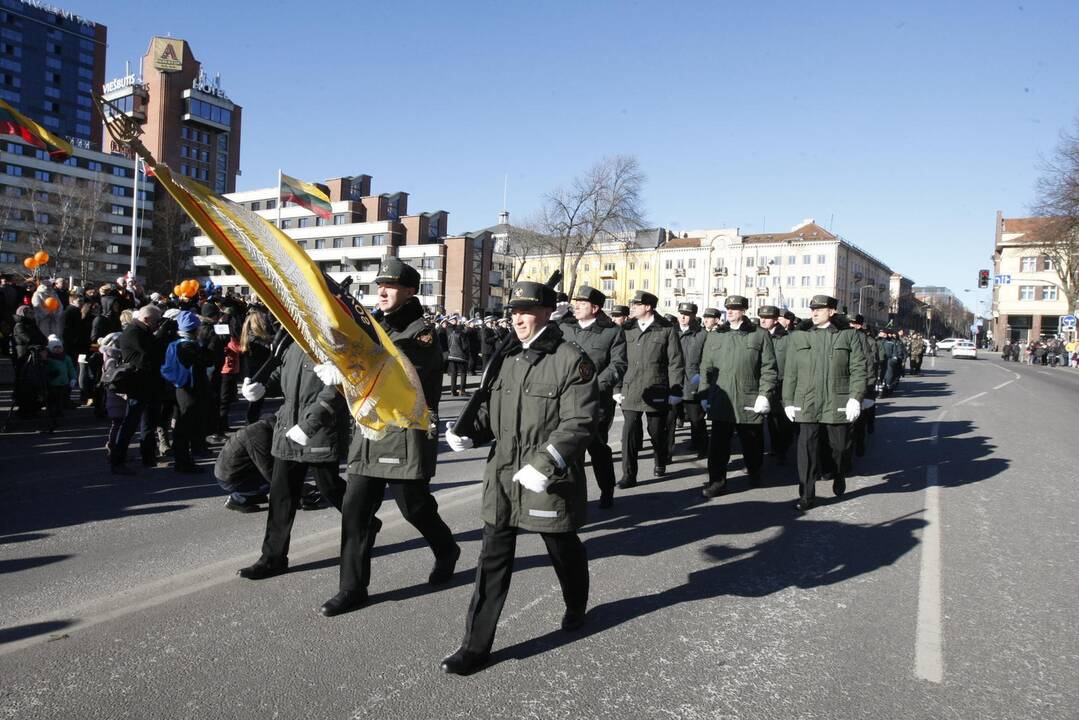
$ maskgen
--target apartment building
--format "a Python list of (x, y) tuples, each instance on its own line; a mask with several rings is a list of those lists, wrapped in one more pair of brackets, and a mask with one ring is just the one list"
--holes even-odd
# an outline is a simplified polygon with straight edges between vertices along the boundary
[(1037, 231), (1047, 223), (1044, 218), (1004, 218), (1001, 211), (997, 211), (995, 224), (994, 279), (992, 301), (992, 320), (993, 338), (1000, 342), (1005, 340), (1024, 342), (1058, 334), (1060, 317), (1074, 312), (1077, 308), (1069, 308), (1052, 259), (1038, 248)]

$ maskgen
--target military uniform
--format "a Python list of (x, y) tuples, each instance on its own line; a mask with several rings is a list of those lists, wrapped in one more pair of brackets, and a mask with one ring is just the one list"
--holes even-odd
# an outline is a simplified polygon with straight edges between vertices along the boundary
[(854, 454), (860, 457), (864, 455), (866, 431), (872, 432), (875, 424), (876, 379), (879, 373), (882, 354), (877, 342), (864, 328), (864, 317), (859, 314), (854, 316), (853, 320), (866, 359), (867, 380), (862, 413), (852, 427), (852, 440), (851, 444)]
[(668, 455), (673, 456), (677, 420), (682, 419), (689, 423), (691, 432), (690, 450), (700, 458), (707, 456), (708, 436), (707, 425), (704, 412), (697, 399), (697, 393), (700, 381), (700, 363), (707, 334), (696, 318), (697, 306), (692, 302), (679, 303), (678, 312), (692, 317), (689, 325), (684, 327), (679, 323), (676, 327), (679, 333), (679, 340), (685, 366), (682, 384), (683, 394), (683, 402), (671, 410), (668, 420)]
[[(576, 532), (585, 522), (586, 490), (583, 456), (592, 439), (599, 411), (595, 365), (575, 344), (566, 341), (557, 323), (550, 323), (533, 335), (527, 346), (516, 344), (509, 352), (491, 388), (490, 398), (477, 415), (474, 443), (493, 442), (485, 469), (482, 496), (483, 539), (463, 643), (458, 651), (443, 661), (444, 672), (469, 674), (487, 660), (510, 583), (518, 529), (540, 532), (558, 577), (567, 609), (562, 626), (570, 630), (582, 624), (588, 596), (588, 568), (584, 547)], [(514, 286), (510, 308), (555, 307), (554, 291), (539, 283), (525, 282)], [(523, 484), (538, 475), (547, 485), (542, 493), (529, 489)], [(447, 431), (447, 441), (455, 449), (466, 447), (458, 437)]]
[[(777, 386), (776, 358), (770, 334), (744, 317), (737, 329), (725, 322), (706, 341), (702, 358), (700, 397), (708, 401), (708, 410), (712, 423), (708, 457), (709, 482), (704, 491), (705, 497), (714, 497), (725, 490), (727, 470), (730, 457), (730, 438), (735, 431), (739, 437), (748, 474), (752, 483), (759, 482), (763, 456), (763, 422), (767, 407), (758, 412), (758, 398), (767, 398)], [(749, 303), (744, 296), (730, 296), (724, 305), (729, 309), (746, 309)]]
[[(403, 517), (417, 529), (428, 543), (435, 558), (435, 568), (428, 580), (434, 584), (448, 580), (460, 551), (449, 528), (439, 515), (437, 502), (430, 492), (430, 480), (434, 474), (438, 449), (437, 418), (441, 390), (442, 368), (441, 352), (433, 328), (426, 323), (418, 298), (412, 297), (397, 309), (385, 314), (376, 311), (377, 319), (397, 348), (405, 355), (417, 372), (433, 422), (429, 429), (406, 429), (391, 427), (381, 439), (369, 439), (361, 431), (354, 434), (350, 448), (347, 468), (348, 482), (342, 509), (340, 593), (323, 607), (323, 614), (335, 614), (364, 601), (370, 578), (370, 562), (377, 523), (375, 515), (389, 486)], [(418, 289), (420, 277), (415, 269), (396, 258), (387, 258), (374, 282)]]
[[(801, 486), (801, 497), (797, 506), (804, 511), (813, 505), (815, 494), (815, 483), (821, 475), (821, 434), (827, 434), (827, 448), (836, 467), (833, 489), (838, 496), (845, 491), (846, 458), (850, 426), (844, 409), (854, 400), (860, 409), (867, 381), (865, 358), (858, 335), (841, 316), (834, 315), (826, 327), (815, 327), (811, 320), (802, 322), (788, 340), (783, 390), (784, 410), (793, 413), (793, 421), (798, 424), (798, 468)], [(837, 299), (818, 294), (811, 301), (811, 307), (836, 309)]]
[[(606, 506), (610, 504), (615, 484), (612, 451), (608, 443), (608, 433), (614, 418), (615, 404), (613, 397), (614, 387), (619, 384), (626, 371), (627, 361), (625, 335), (621, 328), (600, 311), (591, 324), (584, 328), (572, 313), (565, 315), (560, 326), (566, 339), (575, 343), (589, 356), (596, 368), (600, 410), (595, 433), (588, 447), (588, 453), (591, 459), (593, 472), (601, 492), (600, 505)], [(601, 308), (607, 298), (601, 291), (583, 285), (574, 295), (573, 300), (584, 300)]]
[(634, 321), (625, 326), (628, 366), (620, 387), (616, 387), (616, 395), (622, 395), (621, 407), (625, 420), (623, 427), (623, 475), (618, 486), (625, 488), (636, 485), (638, 466), (637, 457), (643, 442), (642, 419), (646, 417), (648, 433), (655, 453), (655, 470), (657, 477), (665, 474), (668, 461), (666, 425), (672, 397), (681, 400), (684, 375), (684, 363), (676, 328), (653, 311), (659, 299), (645, 291), (638, 291), (632, 302), (651, 306), (653, 310), (652, 321), (643, 329), (640, 322)]
[(771, 337), (776, 358), (777, 382), (774, 390), (768, 396), (771, 407), (766, 422), (771, 442), (771, 453), (781, 465), (786, 464), (786, 455), (793, 440), (794, 426), (782, 411), (782, 385), (788, 333), (778, 322), (780, 314), (776, 306), (764, 306), (758, 309), (758, 317), (763, 318), (776, 318), (777, 324), (767, 331)]

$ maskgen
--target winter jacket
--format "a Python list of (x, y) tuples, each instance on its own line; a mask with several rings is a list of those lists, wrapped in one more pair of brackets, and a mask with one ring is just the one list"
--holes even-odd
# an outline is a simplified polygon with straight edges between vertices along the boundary
[[(267, 395), (282, 395), (285, 401), (277, 413), (272, 446), (273, 457), (300, 462), (318, 463), (339, 462), (344, 458), (348, 445), (350, 416), (345, 398), (333, 387), (324, 385), (313, 372), (314, 363), (298, 343), (292, 343), (285, 352), (282, 364), (275, 369), (266, 383)], [(286, 433), (296, 424), (307, 435), (307, 445), (301, 445), (286, 437)]]
[(800, 407), (795, 416), (795, 422), (807, 423), (844, 424), (848, 422), (843, 411), (849, 399), (860, 401), (864, 398), (868, 379), (862, 344), (847, 322), (838, 316), (834, 316), (828, 328), (817, 329), (810, 320), (803, 321), (789, 337), (783, 387), (783, 406)]
[(708, 336), (699, 322), (695, 322), (686, 329), (676, 326), (685, 366), (683, 385), (683, 398), (688, 401), (695, 402), (700, 382), (701, 371), (700, 367), (705, 343)]
[(260, 476), (264, 482), (269, 483), (272, 477), (273, 459), (271, 448), (273, 437), (273, 422), (267, 418), (251, 424), (230, 436), (220, 453), (214, 467), (214, 474), (217, 479), (226, 482), (234, 483), (255, 475)]
[(643, 332), (636, 321), (623, 327), (627, 346), (627, 370), (616, 392), (625, 395), (621, 406), (625, 410), (644, 412), (665, 412), (669, 409), (668, 396), (683, 396), (682, 385), (684, 378), (684, 362), (677, 330), (664, 318), (655, 313), (652, 323)]
[(45, 347), (47, 339), (38, 326), (32, 315), (19, 318), (15, 322), (13, 333), (16, 351), (16, 358), (21, 359), (25, 357), (32, 346)]
[(455, 362), (469, 362), (470, 359), (471, 347), (467, 330), (458, 324), (457, 326), (450, 326), (447, 330), (448, 352), (448, 360)]
[(769, 333), (746, 319), (742, 321), (738, 329), (734, 329), (727, 323), (718, 326), (715, 332), (705, 334), (706, 339), (700, 367), (701, 381), (699, 396), (710, 402), (709, 417), (714, 421), (742, 424), (761, 424), (765, 416), (745, 409), (753, 407), (758, 396), (770, 397), (779, 383), (774, 347)]
[(68, 386), (77, 379), (78, 375), (74, 364), (69, 356), (65, 353), (58, 355), (50, 352), (47, 356), (48, 384), (51, 387), (64, 387)]
[(134, 318), (122, 332), (117, 344), (122, 354), (122, 362), (133, 367), (136, 372), (136, 378), (129, 395), (136, 400), (149, 401), (159, 396), (163, 384), (160, 373), (160, 367), (164, 360), (164, 347), (147, 325), (140, 320)]
[(626, 372), (628, 362), (625, 336), (621, 329), (605, 313), (601, 312), (588, 328), (582, 329), (578, 321), (570, 314), (565, 315), (559, 326), (563, 333), (565, 339), (574, 343), (589, 356), (597, 370), (597, 387), (602, 402), (608, 400), (615, 387), (619, 385)]
[[(550, 323), (526, 350), (514, 343), (492, 386), (490, 399), (482, 406), (477, 416), (474, 440), (477, 444), (494, 440), (485, 469), (482, 503), (482, 521), (497, 527), (518, 527), (532, 531), (556, 533), (573, 531), (584, 525), (587, 493), (582, 455), (593, 437), (598, 411), (598, 401), (595, 366), (590, 359), (573, 344), (565, 341), (557, 323)], [(536, 493), (513, 481), (513, 475), (528, 464), (553, 480), (545, 492)]]
[(370, 440), (360, 432), (354, 433), (349, 450), (348, 474), (398, 480), (427, 480), (434, 476), (438, 449), (437, 422), (443, 370), (442, 355), (433, 328), (425, 322), (422, 307), (416, 297), (394, 312), (379, 316), (378, 320), (395, 345), (414, 367), (419, 378), (432, 419), (432, 428), (405, 430), (391, 426), (380, 440)]

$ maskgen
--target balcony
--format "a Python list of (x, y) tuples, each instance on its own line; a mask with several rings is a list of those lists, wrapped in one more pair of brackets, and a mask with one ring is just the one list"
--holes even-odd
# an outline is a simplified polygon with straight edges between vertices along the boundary
[(769, 289), (762, 287), (756, 289), (755, 295), (758, 297), (765, 297), (769, 295)]
[(677, 297), (681, 297), (685, 295), (685, 289), (683, 288), (677, 288), (677, 287), (673, 289), (673, 295)]
[(725, 296), (727, 293), (727, 289), (724, 287), (715, 287), (712, 291), (712, 296)]
[(600, 270), (599, 277), (602, 279), (610, 279), (612, 280), (617, 279), (617, 271), (613, 269), (609, 270)]
[(757, 267), (756, 274), (759, 276), (768, 276), (770, 273), (770, 267), (766, 265)]
[(717, 267), (713, 269), (713, 276), (718, 277), (724, 277), (728, 275), (728, 269), (725, 267)]
[(675, 268), (673, 272), (674, 272), (674, 277), (686, 277), (686, 272), (684, 268)]

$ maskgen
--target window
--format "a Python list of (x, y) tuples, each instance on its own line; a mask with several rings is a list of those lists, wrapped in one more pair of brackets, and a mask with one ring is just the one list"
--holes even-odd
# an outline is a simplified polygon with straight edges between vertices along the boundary
[(745, 260), (745, 265), (747, 268), (750, 267), (754, 267), (755, 265), (755, 258), (753, 257), (746, 257)]
[(636, 263), (634, 262), (630, 262), (629, 265), (629, 269), (631, 270), (635, 270), (636, 268)]
[(324, 217), (318, 216), (315, 219), (315, 225), (319, 227), (324, 226), (328, 223), (327, 222)]
[(1021, 272), (1037, 272), (1037, 262), (1038, 258), (1035, 256), (1026, 256), (1021, 258)]
[(419, 294), (424, 295), (435, 295), (434, 283), (428, 282), (421, 282)]
[(305, 228), (309, 226), (310, 218), (306, 217), (297, 218), (297, 228)]
[(57, 99), (61, 97), (61, 92), (59, 88), (50, 87), (46, 86), (44, 89), (44, 95), (47, 97)]
[(332, 248), (344, 248), (344, 238), (333, 238), (332, 243)]
[(261, 205), (260, 201), (253, 201), (251, 204), (250, 209), (253, 211), (258, 211), (261, 209)]
[(602, 289), (605, 294), (614, 292), (614, 280), (602, 280)]
[(265, 201), (265, 209), (268, 210), (276, 209), (277, 205), (277, 199), (269, 199)]
[(343, 214), (338, 214), (333, 216), (333, 225), (341, 225), (346, 224), (347, 220), (347, 216)]
[(803, 264), (811, 264), (811, 259), (812, 261), (811, 255), (803, 255)]
[(804, 308), (808, 308), (809, 304), (809, 298), (804, 297), (802, 298), (801, 299), (801, 307)]
[(305, 240), (297, 240), (297, 246), (301, 248), (302, 249), (306, 249), (307, 245), (307, 241)]
[(46, 67), (57, 70), (62, 70), (62, 64), (59, 58), (51, 57), (46, 57)]
[(126, 235), (126, 230), (125, 226), (119, 225), (112, 225), (110, 228), (110, 233), (114, 235)]
[(112, 175), (120, 177), (128, 177), (128, 173), (126, 168), (121, 166), (113, 166), (112, 171)]
[(825, 285), (825, 276), (817, 276), (816, 279), (816, 287), (824, 287)]
[(1019, 300), (1034, 300), (1035, 290), (1035, 286), (1020, 286), (1019, 291)]
[(48, 127), (55, 129), (59, 129), (60, 125), (60, 122), (58, 118), (51, 116), (43, 116), (43, 124)]
[(810, 285), (811, 277), (809, 276), (802, 276), (801, 279), (801, 286), (804, 287), (809, 287)]
[(314, 249), (325, 249), (325, 238), (319, 238), (315, 240)]
[(352, 247), (362, 247), (364, 243), (363, 242), (364, 239), (363, 236), (353, 236), (352, 239)]
[(757, 287), (762, 288), (767, 288), (768, 284), (768, 276), (760, 276), (757, 283)]
[(49, 171), (41, 170), (35, 170), (34, 175), (35, 179), (44, 182), (52, 182), (52, 176)]
[(773, 279), (773, 284), (772, 282), (773, 287), (781, 287), (781, 278), (777, 276), (774, 276)]
[(181, 135), (182, 139), (189, 139), (190, 133), (190, 129), (186, 126), (182, 126), (181, 131)]
[(664, 282), (664, 287), (667, 288), (671, 288), (672, 286), (672, 279), (670, 278), (666, 278)]
[(647, 278), (642, 281), (642, 289), (646, 290), (650, 289), (649, 286), (650, 286), (650, 282)]
[(110, 187), (110, 193), (115, 196), (123, 197), (127, 196), (127, 190), (124, 186), (112, 185)]
[(371, 241), (371, 245), (376, 246), (386, 245), (386, 236), (383, 234), (377, 234), (372, 236)]
[(753, 277), (751, 276), (746, 276), (745, 279), (745, 287), (749, 288), (753, 287), (754, 281)]
[(108, 244), (107, 247), (107, 254), (119, 254), (120, 250), (120, 246), (116, 244)]
[[(646, 261), (643, 264), (643, 269), (645, 270), (649, 270), (650, 268), (650, 262)], [(647, 282), (644, 287), (647, 289)]]
[(687, 286), (692, 289), (695, 285), (695, 278), (691, 277), (690, 276), (687, 280)]
[(1049, 300), (1054, 301), (1058, 299), (1058, 288), (1055, 286), (1047, 286), (1043, 288), (1043, 300)]
[(0, 240), (13, 243), (17, 241), (17, 232), (12, 230), (5, 230), (0, 233)]
[(50, 216), (46, 213), (34, 213), (34, 222), (41, 224), (48, 224), (50, 220)]
[(614, 272), (615, 270), (615, 264), (613, 263), (605, 263), (603, 266), (603, 270), (606, 272)]
[(1042, 256), (1043, 264), (1042, 271), (1055, 271), (1055, 266), (1054, 262), (1052, 258), (1047, 256)]
[(13, 176), (23, 176), (23, 168), (20, 166), (8, 164), (6, 167), (6, 173)]
[(0, 252), (0, 262), (11, 263), (15, 263), (17, 260), (15, 253), (4, 252)]
[(293, 224), (291, 219), (282, 219), (281, 224), (281, 229), (287, 229), (292, 228)]
[(796, 284), (796, 277), (792, 276), (788, 276), (787, 279), (786, 285), (789, 287), (794, 287)]
[(670, 258), (665, 261), (665, 269), (672, 269), (673, 267), (673, 262)]
[(628, 289), (630, 290), (634, 290), (635, 288), (635, 281), (631, 278), (628, 283)]
[(821, 254), (817, 256), (817, 263), (820, 264), (826, 264), (827, 262), (827, 256), (822, 254)]

